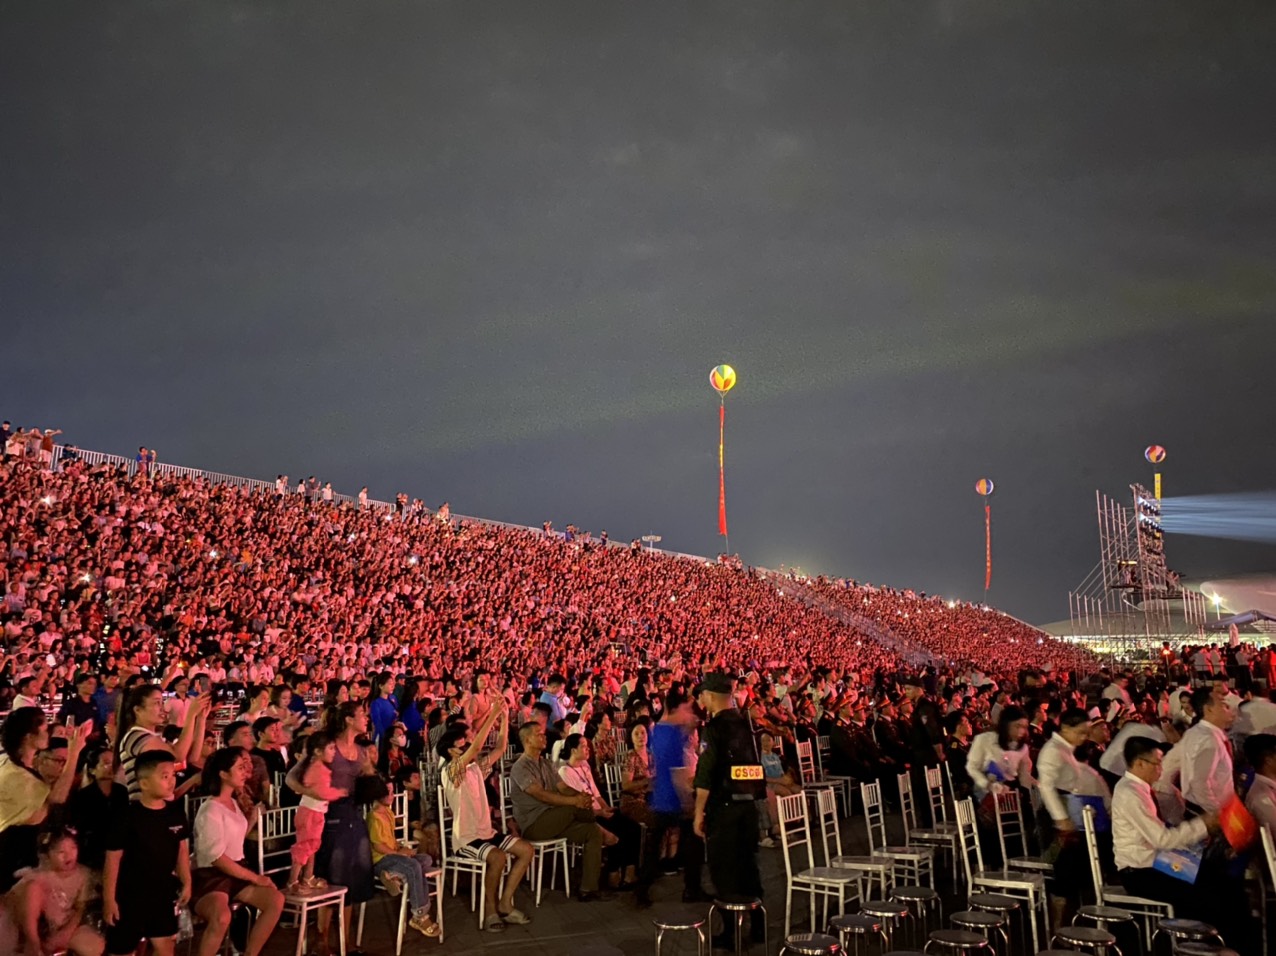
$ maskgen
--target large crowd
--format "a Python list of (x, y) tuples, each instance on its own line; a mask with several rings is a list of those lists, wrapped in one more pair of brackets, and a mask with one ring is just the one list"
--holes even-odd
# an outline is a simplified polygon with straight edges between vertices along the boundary
[[(400, 496), (393, 510), (368, 507), (366, 493), (344, 503), (306, 484), (256, 491), (162, 471), (149, 453), (133, 471), (41, 455), (41, 440), (5, 438), (0, 466), (1, 711), (0, 804), (0, 952), (132, 953), (143, 938), (162, 956), (177, 936), (197, 932), (200, 954), (213, 956), (229, 933), (246, 956), (260, 954), (289, 898), (343, 885), (348, 905), (369, 901), (378, 885), (411, 898), (411, 927), (428, 938), (442, 931), (427, 882), (446, 845), (474, 861), (487, 931), (530, 922), (515, 897), (537, 841), (560, 837), (582, 847), (579, 897), (587, 901), (622, 890), (644, 907), (659, 869), (682, 870), (685, 899), (700, 899), (703, 848), (689, 823), (686, 766), (695, 762), (696, 686), (707, 671), (737, 675), (735, 698), (757, 729), (771, 812), (761, 814), (760, 846), (777, 837), (775, 801), (803, 783), (796, 745), (824, 742), (825, 772), (880, 783), (895, 800), (898, 775), (944, 760), (956, 795), (984, 798), (1002, 784), (986, 772), (995, 763), (1015, 764), (1006, 781), (1034, 788), (1039, 756), (1063, 731), (1108, 786), (1120, 781), (1108, 741), (1141, 726), (1171, 746), (1224, 709), (1239, 714), (1235, 771), (1242, 792), (1257, 793), (1251, 777), (1276, 779), (1276, 756), (1245, 745), (1276, 730), (1262, 695), (1276, 665), (1273, 649), (1252, 648), (1218, 667), (1189, 648), (1137, 673), (1102, 672), (1097, 659), (994, 610), (845, 580), (779, 579), (730, 562), (699, 562), (593, 538), (461, 521)], [(261, 812), (296, 804), (296, 840), (282, 873), (257, 873), (250, 851)], [(322, 911), (316, 952), (329, 951), (328, 911)], [(1202, 915), (1218, 918), (1222, 904), (1211, 894)], [(1189, 679), (1213, 696), (1193, 699)]]

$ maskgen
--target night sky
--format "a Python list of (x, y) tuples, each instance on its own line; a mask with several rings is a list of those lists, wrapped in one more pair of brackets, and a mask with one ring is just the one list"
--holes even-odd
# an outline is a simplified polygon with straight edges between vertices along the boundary
[[(375, 498), (405, 491), (456, 511), (535, 525), (548, 518), (626, 539), (653, 531), (677, 551), (716, 553), (716, 400), (706, 376), (721, 361), (740, 373), (726, 413), (731, 546), (750, 564), (789, 565), (968, 598), (982, 596), (983, 536), (977, 477), (996, 480), (994, 603), (1037, 623), (1067, 616), (1066, 593), (1097, 560), (1093, 492), (1151, 478), (1143, 446), (1165, 444), (1167, 495), (1273, 488), (1272, 385), (1276, 332), (1276, 4), (1178, 2), (542, 2), (61, 2), (0, 3), (0, 350), (0, 414), (18, 425), (57, 426), (82, 447), (124, 453), (153, 444), (164, 461), (262, 477), (315, 474), (350, 493), (366, 482)], [(1169, 541), (1169, 563), (1194, 578), (1276, 568), (1272, 546), (1187, 538)]]

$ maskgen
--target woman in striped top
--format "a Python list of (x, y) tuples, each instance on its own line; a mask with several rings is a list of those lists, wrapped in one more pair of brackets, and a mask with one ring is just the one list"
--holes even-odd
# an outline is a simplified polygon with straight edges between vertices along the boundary
[(130, 800), (139, 799), (140, 792), (134, 768), (138, 756), (145, 751), (162, 749), (172, 753), (179, 765), (189, 764), (198, 767), (202, 748), (196, 742), (202, 742), (206, 717), (209, 709), (210, 695), (201, 695), (193, 699), (187, 712), (187, 720), (177, 741), (171, 745), (165, 741), (162, 732), (166, 715), (160, 686), (153, 684), (141, 684), (132, 688), (122, 699), (117, 724), (117, 757), (120, 781), (127, 786)]

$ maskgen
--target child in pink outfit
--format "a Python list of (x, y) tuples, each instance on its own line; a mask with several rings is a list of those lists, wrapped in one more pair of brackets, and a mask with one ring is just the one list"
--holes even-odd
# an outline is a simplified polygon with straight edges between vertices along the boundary
[(327, 887), (325, 881), (313, 875), (315, 856), (321, 844), (328, 801), (346, 797), (348, 792), (333, 787), (331, 781), (331, 766), (336, 754), (336, 744), (327, 734), (315, 733), (307, 738), (305, 755), (300, 768), (301, 781), (304, 787), (316, 793), (317, 797), (302, 795), (295, 819), (296, 838), (291, 850), (291, 869), (285, 892), (294, 893), (306, 888), (321, 889)]

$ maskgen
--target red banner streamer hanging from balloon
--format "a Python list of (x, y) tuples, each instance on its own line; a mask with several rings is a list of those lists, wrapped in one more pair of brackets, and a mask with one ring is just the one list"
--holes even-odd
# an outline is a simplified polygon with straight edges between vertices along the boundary
[(985, 592), (989, 591), (992, 574), (991, 528), (991, 507), (989, 503), (985, 503), (986, 545), (986, 561), (985, 584)]
[(725, 496), (724, 449), (725, 415), (725, 404), (721, 402), (720, 407), (719, 467), (719, 495), (718, 518), (718, 533), (723, 536), (728, 535), (728, 531)]
[[(735, 371), (731, 366), (723, 364), (711, 369), (710, 382), (720, 399), (719, 434), (719, 487), (718, 532), (721, 536), (728, 536), (725, 495), (724, 448), (725, 418), (725, 395), (735, 386), (737, 377)], [(729, 537), (726, 548), (729, 552)]]

